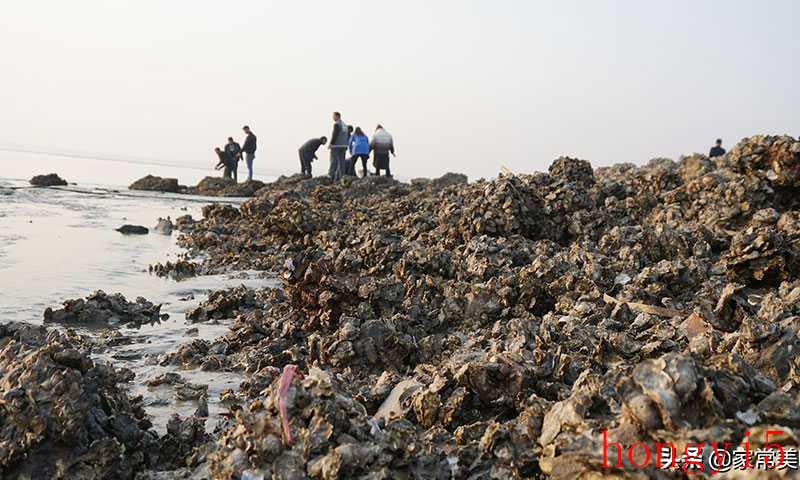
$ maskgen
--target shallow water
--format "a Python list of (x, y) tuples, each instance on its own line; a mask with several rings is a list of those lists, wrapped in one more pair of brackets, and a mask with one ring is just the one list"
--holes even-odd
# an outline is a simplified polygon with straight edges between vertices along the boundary
[[(197, 338), (213, 339), (225, 333), (232, 319), (215, 324), (201, 323), (190, 325), (185, 324), (185, 311), (201, 302), (209, 290), (232, 287), (243, 283), (255, 287), (275, 284), (274, 279), (261, 277), (257, 272), (240, 272), (234, 275), (197, 277), (178, 282), (150, 275), (147, 271), (148, 264), (175, 259), (182, 250), (175, 245), (176, 232), (171, 236), (156, 234), (125, 236), (113, 230), (125, 223), (153, 227), (159, 217), (177, 217), (186, 213), (200, 219), (202, 206), (217, 199), (112, 189), (108, 187), (83, 185), (60, 188), (28, 188), (25, 181), (0, 179), (0, 321), (18, 321), (41, 324), (46, 307), (58, 307), (66, 299), (85, 297), (97, 288), (110, 293), (121, 292), (131, 301), (140, 296), (162, 306), (161, 311), (170, 315), (169, 320), (136, 329), (121, 328), (120, 333), (138, 338), (134, 344), (115, 347), (95, 356), (97, 360), (113, 361), (116, 366), (131, 368), (136, 374), (130, 393), (143, 395), (154, 424), (162, 432), (170, 414), (191, 415), (197, 406), (195, 402), (175, 403), (170, 388), (146, 389), (141, 382), (174, 367), (159, 367), (155, 360), (164, 353), (176, 350), (178, 346)], [(179, 370), (188, 381), (209, 384), (209, 428), (213, 427), (220, 411), (217, 398), (222, 390), (236, 387), (243, 379), (234, 373)], [(198, 329), (197, 335), (187, 335), (186, 331), (193, 326)], [(96, 336), (97, 331), (85, 329), (81, 332)], [(231, 204), (239, 201), (222, 199)]]
[[(56, 154), (44, 154), (0, 149), (0, 177), (10, 179), (25, 181), (38, 174), (57, 173), (64, 179), (71, 183), (76, 182), (80, 185), (92, 185), (98, 183), (107, 186), (124, 187), (148, 174), (153, 174), (163, 177), (177, 178), (182, 185), (195, 185), (206, 176), (217, 176), (221, 173), (212, 169), (218, 160), (216, 156), (210, 148), (207, 156), (189, 164), (177, 160), (171, 161), (126, 160), (95, 157), (91, 158)], [(267, 162), (257, 158), (254, 178), (264, 181), (274, 179), (276, 175), (266, 175)], [(238, 167), (240, 175), (247, 172), (243, 164)]]

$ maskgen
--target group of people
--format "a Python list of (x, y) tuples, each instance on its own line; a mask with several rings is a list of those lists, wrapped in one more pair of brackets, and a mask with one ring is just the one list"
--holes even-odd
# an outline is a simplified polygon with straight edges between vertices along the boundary
[(222, 169), (224, 178), (232, 179), (238, 183), (238, 162), (244, 160), (248, 169), (248, 181), (252, 180), (253, 174), (253, 162), (255, 158), (255, 152), (257, 148), (257, 138), (248, 125), (244, 125), (243, 129), (245, 136), (243, 146), (234, 141), (233, 137), (228, 137), (227, 142), (223, 148), (217, 147), (214, 149), (218, 157), (219, 161), (215, 167), (218, 170)]
[[(357, 176), (355, 166), (360, 159), (362, 167), (362, 178), (370, 174), (366, 164), (371, 153), (373, 158), (374, 175), (380, 175), (381, 170), (385, 171), (387, 177), (391, 177), (390, 164), (390, 155), (395, 156), (393, 136), (379, 123), (371, 140), (360, 127), (348, 126), (342, 119), (341, 112), (333, 112), (334, 123), (330, 145), (330, 162), (328, 174), (333, 180), (339, 180), (345, 176)], [(248, 170), (248, 182), (253, 178), (253, 163), (257, 146), (257, 137), (246, 124), (243, 128), (245, 138), (242, 146), (229, 136), (226, 145), (222, 148), (218, 147), (214, 149), (220, 160), (214, 169), (223, 169), (223, 177), (238, 181), (238, 162), (245, 160)], [(312, 162), (318, 159), (317, 150), (328, 143), (328, 137), (323, 137), (309, 139), (299, 149), (299, 156), (302, 174), (310, 177), (312, 173)], [(725, 155), (726, 151), (722, 146), (722, 139), (717, 139), (708, 156), (712, 158)]]
[[(334, 124), (328, 149), (330, 150), (330, 162), (328, 174), (333, 180), (339, 180), (345, 176), (357, 176), (355, 168), (357, 162), (361, 160), (362, 170), (362, 178), (370, 174), (367, 163), (371, 152), (373, 157), (374, 175), (380, 175), (381, 170), (385, 171), (387, 177), (391, 177), (390, 164), (390, 157), (395, 155), (393, 137), (379, 123), (371, 140), (360, 127), (349, 126), (343, 121), (340, 112), (333, 112), (333, 118)], [(301, 173), (308, 176), (312, 176), (312, 161), (318, 159), (316, 152), (322, 146), (328, 144), (328, 137), (313, 138), (304, 143), (299, 149), (299, 156), (301, 167)]]
[[(394, 141), (392, 136), (380, 123), (376, 128), (371, 140), (360, 127), (345, 125), (339, 112), (333, 112), (334, 127), (328, 147), (330, 151), (330, 163), (328, 174), (333, 180), (339, 180), (345, 176), (357, 176), (356, 164), (360, 159), (362, 167), (362, 178), (370, 174), (367, 163), (371, 153), (373, 157), (374, 175), (379, 175), (383, 169), (387, 177), (391, 177), (390, 164), (390, 156), (395, 156)], [(242, 145), (234, 141), (233, 137), (228, 137), (227, 142), (222, 148), (218, 147), (214, 148), (219, 160), (215, 167), (216, 170), (223, 170), (223, 177), (238, 182), (238, 162), (245, 160), (248, 170), (248, 181), (253, 179), (253, 163), (257, 146), (257, 137), (246, 124), (243, 128), (245, 138)], [(317, 150), (328, 143), (328, 137), (311, 138), (298, 149), (302, 174), (310, 177), (312, 173), (312, 162), (317, 159)]]

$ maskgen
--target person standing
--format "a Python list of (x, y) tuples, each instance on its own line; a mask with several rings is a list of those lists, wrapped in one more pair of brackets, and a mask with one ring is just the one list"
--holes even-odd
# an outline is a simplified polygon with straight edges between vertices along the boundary
[(390, 166), (389, 168), (390, 155), (395, 156), (393, 137), (379, 124), (376, 128), (376, 130), (370, 143), (370, 149), (373, 153), (373, 158), (374, 166), (376, 170), (375, 175), (380, 175), (380, 170), (386, 170), (386, 177), (391, 177)]
[(313, 160), (318, 159), (316, 153), (320, 146), (327, 144), (327, 138), (323, 136), (319, 138), (313, 138), (304, 143), (299, 149), (299, 155), (301, 166), (301, 173), (310, 177), (312, 176), (312, 166), (311, 164)]
[(346, 124), (342, 121), (340, 112), (334, 112), (333, 117), (334, 125), (329, 147), (330, 151), (330, 159), (329, 176), (335, 180), (340, 180), (346, 171), (346, 155), (349, 135)]
[(232, 170), (233, 179), (238, 182), (238, 164), (242, 157), (241, 151), (242, 151), (240, 144), (234, 141), (232, 137), (228, 137), (228, 142), (225, 146), (225, 151), (234, 159), (233, 172)]
[(255, 153), (257, 146), (257, 139), (255, 135), (251, 130), (249, 126), (245, 125), (243, 128), (246, 137), (242, 147), (248, 170), (248, 181), (252, 180), (253, 176), (253, 161), (255, 157)]
[(345, 165), (346, 163), (345, 175), (355, 176), (354, 165), (353, 167), (354, 161), (352, 157), (352, 148), (350, 148), (352, 136), (353, 136), (354, 128), (351, 124), (347, 126), (348, 134), (348, 138), (347, 142), (349, 155), (350, 154), (350, 158), (346, 158)]
[(216, 146), (214, 150), (217, 155), (219, 160), (215, 168), (217, 170), (223, 169), (223, 178), (232, 179), (232, 174), (236, 161), (237, 160), (228, 153), (229, 152), (223, 150)]
[(725, 155), (726, 151), (722, 146), (722, 139), (717, 139), (716, 142), (715, 146), (711, 148), (709, 154), (709, 158), (712, 158), (721, 156)]
[(358, 160), (361, 159), (363, 170), (363, 176), (362, 178), (368, 175), (367, 161), (369, 157), (370, 147), (369, 139), (360, 127), (356, 127), (354, 133), (350, 138), (349, 147), (351, 155), (349, 169), (352, 175), (356, 176), (355, 166)]

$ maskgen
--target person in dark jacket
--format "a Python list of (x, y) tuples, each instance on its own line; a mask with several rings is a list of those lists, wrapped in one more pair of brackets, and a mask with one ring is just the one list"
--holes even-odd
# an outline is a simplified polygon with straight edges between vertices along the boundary
[(304, 143), (299, 149), (299, 155), (301, 166), (301, 173), (310, 177), (312, 176), (312, 166), (311, 164), (313, 160), (318, 159), (316, 153), (320, 146), (327, 144), (327, 138), (323, 136), (319, 138), (313, 138)]
[(350, 167), (351, 175), (356, 176), (355, 166), (356, 162), (360, 159), (362, 163), (363, 171), (363, 178), (368, 175), (367, 161), (369, 157), (370, 147), (368, 138), (360, 127), (356, 127), (354, 134), (350, 137), (349, 148), (351, 154)]
[(333, 115), (334, 126), (330, 141), (329, 150), (331, 151), (330, 156), (329, 176), (335, 180), (339, 180), (345, 175), (347, 166), (346, 163), (346, 155), (349, 137), (347, 126), (342, 120), (340, 112), (334, 112)]
[(347, 126), (348, 134), (348, 138), (347, 143), (348, 147), (348, 151), (351, 156), (348, 158), (346, 158), (345, 165), (346, 163), (345, 175), (355, 176), (354, 166), (354, 162), (352, 158), (352, 151), (349, 146), (354, 132), (354, 128), (351, 124)]
[(251, 130), (249, 126), (245, 125), (243, 128), (246, 137), (242, 147), (248, 171), (248, 181), (252, 180), (253, 176), (253, 161), (255, 157), (255, 153), (257, 146), (257, 139)]
[(238, 164), (242, 159), (241, 148), (239, 143), (235, 142), (232, 137), (228, 137), (228, 142), (225, 146), (225, 151), (235, 160), (232, 172), (233, 179), (238, 182)]
[(722, 139), (717, 139), (716, 141), (716, 145), (710, 149), (709, 156), (709, 158), (712, 158), (721, 156), (725, 155), (726, 151), (722, 146)]
[(380, 175), (380, 170), (386, 170), (386, 176), (391, 177), (389, 162), (390, 162), (390, 153), (393, 157), (395, 153), (393, 138), (380, 124), (376, 128), (376, 130), (370, 143), (370, 149), (373, 153), (373, 160), (376, 171), (375, 175)]
[(228, 152), (224, 151), (218, 147), (215, 147), (214, 151), (215, 151), (218, 157), (219, 161), (215, 167), (216, 170), (224, 169), (223, 174), (223, 178), (232, 179), (232, 172), (235, 166), (236, 160), (235, 158), (231, 156)]

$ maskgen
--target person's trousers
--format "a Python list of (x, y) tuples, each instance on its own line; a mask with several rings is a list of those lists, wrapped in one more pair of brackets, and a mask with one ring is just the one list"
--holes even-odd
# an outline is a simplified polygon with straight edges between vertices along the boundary
[(338, 168), (338, 158), (335, 149), (330, 149), (330, 162), (328, 176), (333, 179), (335, 179)]
[(367, 163), (369, 156), (365, 154), (358, 154), (353, 156), (351, 159), (350, 172), (351, 170), (352, 175), (356, 176), (355, 165), (358, 160), (361, 159), (363, 171), (363, 177), (366, 177), (368, 174)]
[(232, 167), (231, 171), (234, 182), (235, 180), (238, 184), (238, 160), (235, 165)]
[(346, 148), (337, 148), (335, 147), (331, 149), (329, 175), (333, 180), (340, 180), (346, 172)]
[(254, 153), (246, 153), (245, 156), (246, 163), (248, 170), (248, 181), (252, 180), (253, 176), (253, 161), (255, 157)]
[(386, 172), (386, 176), (391, 178), (391, 174), (389, 166), (390, 158), (388, 152), (384, 153), (375, 152), (374, 157), (374, 165), (376, 170), (375, 175), (380, 175), (380, 172), (383, 168)]
[(337, 180), (339, 180), (345, 176), (349, 175), (349, 162), (346, 156), (346, 152), (344, 152), (339, 160), (339, 166), (337, 174)]
[(300, 151), (299, 156), (301, 167), (301, 173), (305, 175), (312, 176), (312, 158), (307, 157)]
[(226, 166), (225, 165), (223, 172), (223, 178), (227, 179), (231, 179), (232, 177), (232, 171), (233, 171), (230, 167)]

